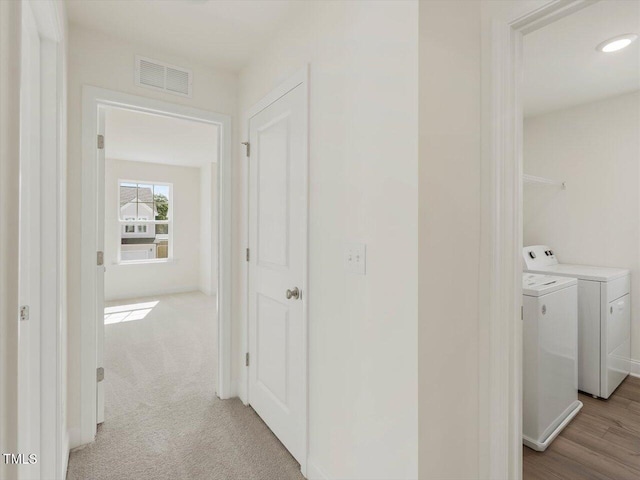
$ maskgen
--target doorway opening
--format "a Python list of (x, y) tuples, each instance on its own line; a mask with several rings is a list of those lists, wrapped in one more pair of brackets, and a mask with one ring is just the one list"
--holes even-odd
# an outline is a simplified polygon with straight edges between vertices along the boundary
[(564, 478), (577, 471), (596, 472), (606, 478), (617, 478), (621, 466), (633, 476), (640, 475), (640, 466), (629, 458), (637, 454), (640, 435), (629, 428), (640, 420), (635, 408), (640, 405), (640, 380), (629, 375), (638, 374), (632, 330), (640, 319), (638, 309), (640, 292), (630, 286), (640, 272), (640, 204), (638, 194), (640, 182), (640, 47), (635, 41), (640, 30), (640, 3), (611, 1), (593, 3), (524, 36), (522, 44), (522, 156), (523, 321), (523, 478), (534, 478), (542, 471)]
[(117, 421), (120, 416), (128, 416), (128, 431), (135, 428), (135, 412), (141, 407), (158, 408), (184, 401), (186, 396), (214, 397), (217, 356), (217, 329), (216, 308), (218, 265), (217, 177), (220, 127), (216, 125), (116, 107), (104, 107), (104, 188), (98, 191), (104, 225), (99, 234), (103, 248), (104, 292), (104, 345), (98, 342), (98, 368), (104, 367), (104, 379), (98, 383), (97, 422)]
[[(2, 368), (9, 390), (17, 393), (6, 406), (12, 419), (7, 418), (4, 432), (11, 432), (6, 448), (18, 452), (30, 452), (29, 461), (17, 463), (4, 462), (0, 471), (23, 478), (52, 478), (61, 476), (65, 470), (67, 445), (64, 383), (66, 367), (66, 291), (62, 285), (66, 274), (65, 259), (66, 158), (64, 105), (66, 101), (64, 67), (66, 63), (65, 33), (61, 22), (62, 12), (54, 2), (22, 2), (5, 12), (10, 22), (15, 22), (16, 32), (20, 32), (20, 48), (16, 50), (20, 68), (10, 70), (19, 74), (14, 85), (19, 95), (11, 118), (20, 143), (6, 171), (7, 210), (4, 220), (15, 225), (6, 255), (15, 258), (15, 263), (4, 266), (8, 275), (7, 305), (16, 324), (9, 329), (6, 359), (11, 359)], [(14, 157), (18, 160), (15, 171), (11, 165)]]
[[(598, 45), (615, 35), (606, 31), (620, 27), (637, 29), (638, 11), (623, 13), (620, 9), (639, 7), (635, 2), (568, 1), (551, 3), (508, 22), (496, 22), (492, 33), (491, 88), (491, 116), (493, 123), (488, 129), (486, 164), (492, 176), (486, 198), (496, 216), (489, 219), (495, 263), (487, 269), (495, 304), (491, 306), (492, 371), (491, 432), (497, 444), (507, 439), (507, 449), (493, 450), (490, 477), (523, 478), (523, 418), (533, 396), (522, 397), (531, 361), (526, 350), (533, 345), (527, 333), (526, 296), (539, 298), (529, 284), (523, 292), (523, 265), (532, 270), (523, 255), (523, 246), (537, 245), (529, 259), (543, 259), (547, 267), (560, 263), (613, 267), (633, 273), (635, 262), (615, 261), (600, 248), (593, 248), (590, 259), (580, 253), (588, 245), (616, 237), (618, 251), (638, 227), (638, 214), (625, 214), (622, 223), (619, 208), (611, 208), (620, 197), (614, 176), (627, 169), (623, 177), (638, 181), (637, 164), (638, 99), (627, 101), (624, 107), (612, 109), (619, 115), (628, 107), (631, 115), (625, 123), (613, 121), (603, 104), (638, 94), (638, 50), (628, 50), (627, 78), (632, 88), (615, 92), (612, 80), (621, 80), (624, 74), (612, 75), (623, 56), (609, 57)], [(628, 378), (611, 395), (599, 390), (598, 399), (579, 393), (580, 356), (586, 352), (580, 336), (585, 332), (580, 306), (583, 289), (577, 284), (575, 314), (574, 349), (559, 347), (558, 343), (568, 341), (565, 335), (551, 335), (543, 356), (561, 352), (575, 367), (575, 397), (586, 405), (577, 415), (549, 422), (549, 431), (541, 431), (548, 443), (543, 453), (524, 448), (524, 478), (537, 475), (565, 477), (569, 474), (556, 469), (565, 468), (591, 476), (595, 472), (605, 478), (619, 478), (621, 470), (637, 476), (636, 466), (626, 464), (635, 441), (615, 430), (636, 422), (623, 414), (637, 399), (636, 379)], [(624, 348), (620, 350), (605, 342), (597, 345), (599, 358), (615, 357), (616, 372), (633, 370), (624, 338), (629, 327), (609, 330)], [(626, 234), (608, 237), (608, 227), (595, 228), (592, 224), (588, 234), (578, 225), (594, 214), (627, 226)], [(535, 48), (536, 43), (546, 34), (555, 31), (560, 37), (546, 39), (552, 47)], [(599, 202), (599, 209), (586, 208), (587, 203), (603, 193), (611, 198)], [(606, 305), (600, 313), (623, 319), (624, 315)], [(566, 283), (570, 276), (559, 275), (558, 289), (576, 288)], [(610, 164), (625, 149), (626, 167)], [(541, 319), (555, 308), (543, 303), (537, 311)], [(601, 172), (594, 175), (589, 157), (595, 153)], [(535, 66), (537, 60), (543, 79), (526, 70)], [(559, 61), (544, 60), (544, 55), (559, 55)], [(606, 84), (609, 93), (593, 93)], [(588, 16), (587, 29), (577, 24)], [(621, 134), (629, 128), (626, 142), (621, 142)], [(600, 110), (595, 116), (587, 113), (589, 109)], [(631, 240), (635, 254), (639, 242)], [(544, 394), (538, 399), (546, 409)], [(570, 211), (581, 207), (580, 215)], [(558, 88), (568, 88), (557, 96)], [(556, 116), (556, 129), (550, 126)], [(606, 369), (608, 360), (598, 366)], [(628, 303), (621, 302), (621, 313)], [(562, 264), (554, 272), (562, 273)], [(499, 407), (506, 400), (508, 408)], [(579, 274), (572, 279), (580, 283)], [(601, 222), (592, 216), (590, 222)], [(579, 53), (568, 51), (578, 47)]]
[[(125, 413), (134, 405), (157, 405), (188, 391), (181, 382), (186, 382), (190, 388), (206, 386), (204, 394), (226, 398), (231, 397), (230, 372), (230, 120), (228, 116), (92, 87), (85, 87), (83, 102), (83, 159), (82, 306), (86, 321), (83, 325), (82, 412), (81, 443), (92, 443), (99, 423), (109, 420), (109, 411)], [(116, 366), (109, 384), (109, 358)]]

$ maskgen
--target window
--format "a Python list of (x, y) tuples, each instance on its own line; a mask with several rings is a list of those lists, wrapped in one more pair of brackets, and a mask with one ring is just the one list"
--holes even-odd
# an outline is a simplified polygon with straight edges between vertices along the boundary
[(119, 217), (120, 231), (119, 258), (120, 263), (141, 263), (171, 259), (172, 245), (171, 235), (172, 231), (172, 185), (137, 181), (119, 181)]

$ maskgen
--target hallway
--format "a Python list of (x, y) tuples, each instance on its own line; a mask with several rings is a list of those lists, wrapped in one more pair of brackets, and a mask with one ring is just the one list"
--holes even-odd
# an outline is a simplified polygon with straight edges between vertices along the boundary
[(210, 316), (215, 307), (215, 297), (207, 297), (200, 291), (106, 303), (105, 312), (105, 385), (106, 421), (99, 426), (95, 443), (71, 452), (67, 480), (137, 479), (302, 479), (299, 466), (268, 428), (250, 407), (246, 407), (237, 399), (222, 401), (215, 396), (214, 383), (216, 356), (216, 322)]

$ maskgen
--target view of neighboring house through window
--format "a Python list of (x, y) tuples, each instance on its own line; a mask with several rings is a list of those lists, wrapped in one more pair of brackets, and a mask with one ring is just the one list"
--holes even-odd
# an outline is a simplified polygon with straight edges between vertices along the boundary
[(171, 258), (171, 250), (172, 212), (170, 211), (172, 190), (172, 184), (162, 184), (137, 181), (119, 181), (119, 199), (120, 247), (119, 258), (121, 263), (134, 262), (156, 261)]

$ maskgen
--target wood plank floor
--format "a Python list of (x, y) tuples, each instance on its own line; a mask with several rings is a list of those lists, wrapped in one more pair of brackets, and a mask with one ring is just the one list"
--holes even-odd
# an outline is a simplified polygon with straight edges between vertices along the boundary
[(579, 398), (584, 405), (581, 411), (548, 448), (545, 452), (536, 452), (523, 446), (523, 468), (525, 480), (578, 479), (618, 480), (629, 479), (640, 480), (640, 378), (628, 377), (608, 400), (599, 400), (580, 393)]

